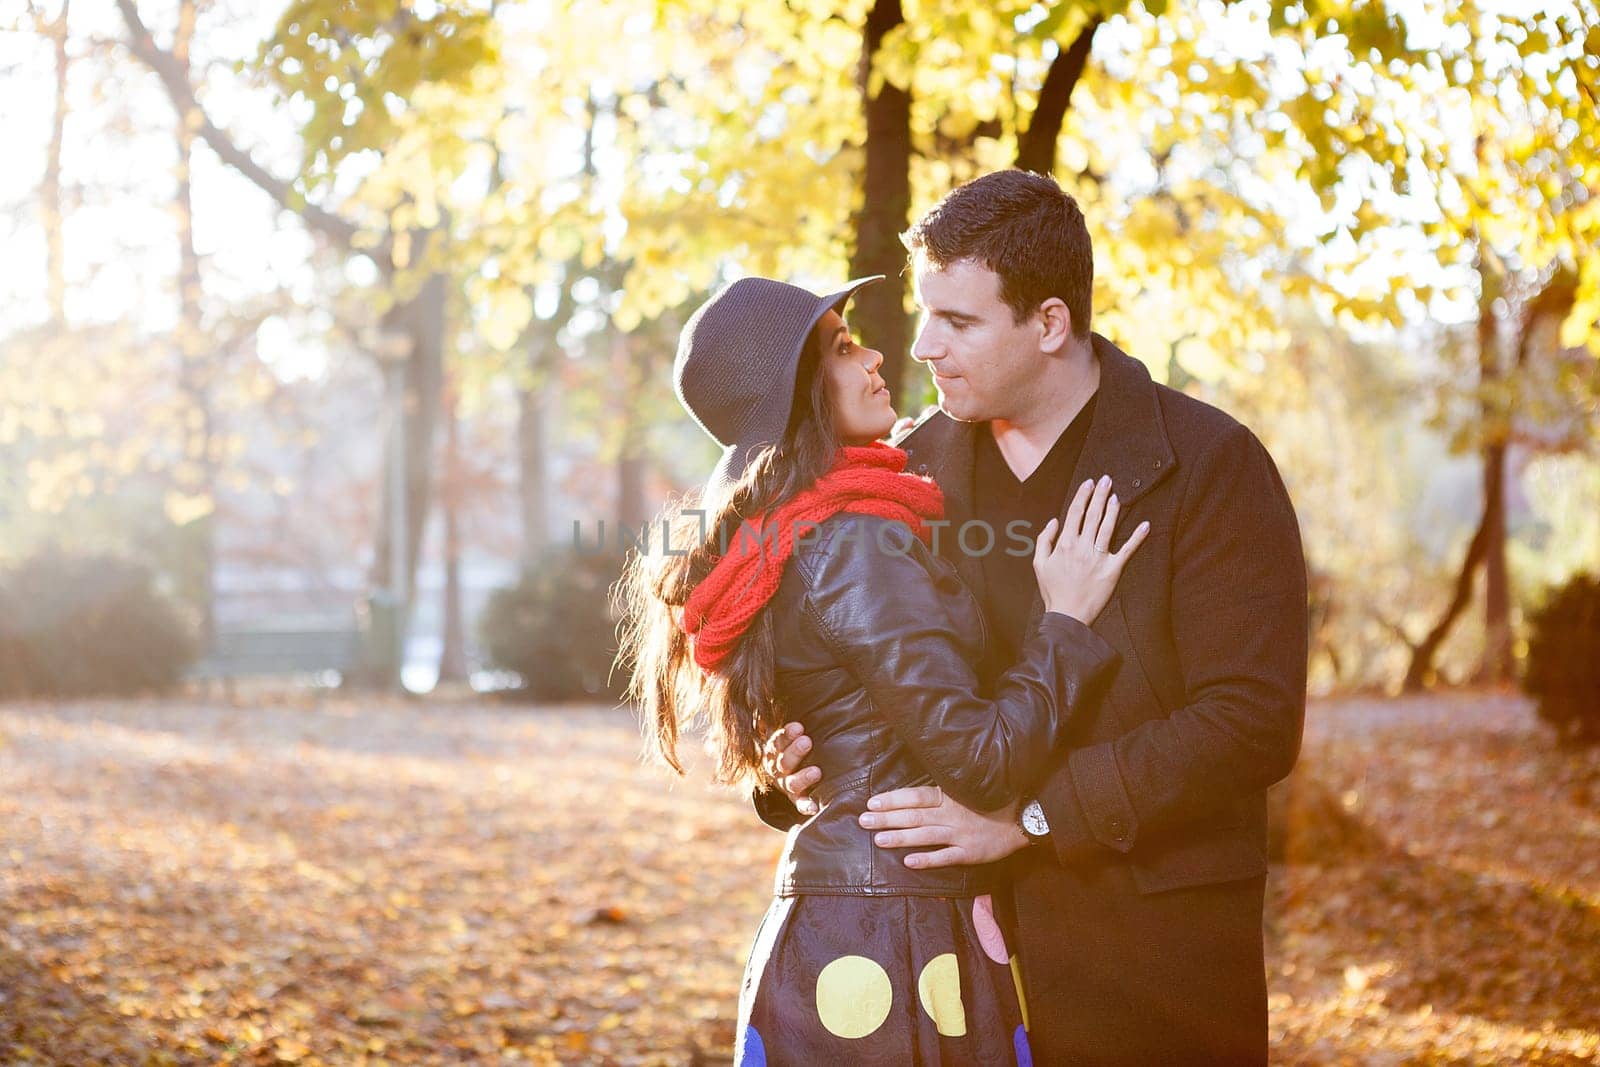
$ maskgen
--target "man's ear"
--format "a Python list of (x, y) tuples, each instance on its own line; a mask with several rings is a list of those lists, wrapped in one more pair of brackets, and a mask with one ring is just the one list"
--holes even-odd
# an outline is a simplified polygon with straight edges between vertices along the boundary
[(1070, 312), (1062, 299), (1050, 297), (1041, 304), (1038, 313), (1041, 317), (1042, 329), (1040, 344), (1041, 351), (1050, 354), (1060, 353), (1067, 344), (1072, 334), (1072, 324)]

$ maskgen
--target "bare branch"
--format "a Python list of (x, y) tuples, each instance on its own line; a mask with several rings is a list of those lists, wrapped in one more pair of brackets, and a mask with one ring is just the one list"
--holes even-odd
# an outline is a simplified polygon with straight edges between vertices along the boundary
[(253, 182), (284, 208), (298, 214), (311, 226), (349, 251), (367, 255), (386, 273), (392, 271), (391, 245), (387, 237), (373, 249), (358, 248), (355, 242), (360, 229), (344, 217), (310, 203), (290, 183), (271, 174), (210, 120), (199, 103), (186, 72), (174, 57), (159, 47), (138, 13), (135, 0), (115, 0), (129, 31), (126, 47), (158, 76), (179, 113), (195, 117), (197, 132), (220, 158)]

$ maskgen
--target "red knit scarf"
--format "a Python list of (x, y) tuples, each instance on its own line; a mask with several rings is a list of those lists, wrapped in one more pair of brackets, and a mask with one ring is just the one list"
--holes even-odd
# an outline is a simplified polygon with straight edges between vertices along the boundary
[(680, 620), (684, 631), (693, 637), (694, 661), (706, 672), (714, 669), (731, 655), (753, 620), (778, 589), (787, 561), (793, 556), (796, 534), (805, 539), (825, 520), (843, 511), (902, 521), (926, 543), (932, 534), (925, 521), (943, 518), (943, 494), (931, 479), (904, 473), (908, 455), (901, 450), (877, 443), (841, 449), (830, 472), (809, 488), (771, 512), (751, 517), (741, 525), (724, 555), (687, 598)]

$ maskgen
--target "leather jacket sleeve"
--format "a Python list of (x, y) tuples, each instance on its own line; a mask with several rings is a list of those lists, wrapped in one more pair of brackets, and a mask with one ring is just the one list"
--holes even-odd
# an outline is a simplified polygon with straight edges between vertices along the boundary
[(970, 658), (971, 636), (955, 633), (941, 583), (960, 582), (949, 568), (938, 569), (928, 550), (899, 523), (864, 515), (847, 515), (823, 529), (815, 551), (796, 557), (807, 585), (806, 608), (842, 663), (863, 686), (872, 706), (947, 794), (974, 811), (992, 811), (1012, 802), (1036, 785), (1050, 766), (1075, 708), (1092, 699), (1117, 662), (1117, 653), (1084, 624), (1060, 613), (1045, 613), (1026, 636), (1017, 663), (998, 680), (991, 700), (979, 695), (979, 682)]
[(758, 815), (766, 825), (781, 832), (785, 832), (805, 819), (782, 789), (758, 786), (752, 790), (752, 801)]

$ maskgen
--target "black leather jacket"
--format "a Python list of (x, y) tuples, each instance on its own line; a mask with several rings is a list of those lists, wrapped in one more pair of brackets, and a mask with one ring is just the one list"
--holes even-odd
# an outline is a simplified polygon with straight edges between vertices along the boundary
[[(902, 862), (909, 849), (879, 849), (856, 821), (870, 795), (896, 788), (934, 783), (972, 810), (994, 810), (1022, 796), (1041, 781), (1069, 724), (1069, 717), (1110, 677), (1118, 655), (1087, 626), (1063, 614), (1045, 613), (1027, 636), (1014, 667), (997, 680), (992, 694), (981, 695), (975, 669), (987, 637), (980, 607), (950, 564), (934, 554), (900, 522), (842, 512), (802, 539), (768, 608), (773, 614), (776, 651), (776, 689), (786, 720), (802, 722), (814, 746), (807, 763), (820, 767), (824, 777), (813, 792), (821, 811), (791, 827), (774, 883), (777, 894), (968, 896), (988, 890), (994, 873), (986, 866), (912, 870)], [(758, 796), (758, 809), (775, 798)]]

